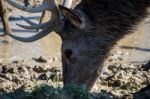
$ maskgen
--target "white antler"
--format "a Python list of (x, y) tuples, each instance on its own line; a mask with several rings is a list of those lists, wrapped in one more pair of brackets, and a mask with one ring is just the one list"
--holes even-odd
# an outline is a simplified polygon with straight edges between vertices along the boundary
[(72, 4), (72, 0), (63, 0), (62, 5), (65, 7), (70, 8)]
[[(47, 10), (51, 12), (51, 17), (49, 21), (41, 24), (37, 24), (33, 22), (22, 16), (21, 16), (26, 22), (30, 24), (30, 26), (28, 26), (17, 24), (19, 26), (26, 29), (43, 29), (42, 31), (38, 33), (31, 37), (26, 38), (22, 37), (19, 37), (12, 34), (8, 34), (8, 35), (17, 40), (24, 42), (32, 42), (38, 40), (47, 35), (51, 32), (54, 31), (58, 31), (62, 26), (63, 22), (61, 20), (61, 15), (58, 7), (55, 1), (56, 0), (45, 0), (42, 5), (41, 5), (38, 7), (34, 8), (30, 8), (23, 6), (20, 5), (11, 0), (7, 0), (7, 2), (13, 6), (15, 6), (15, 7), (24, 11), (35, 13), (39, 12), (43, 12), (43, 11)], [(70, 7), (72, 0), (64, 0), (63, 5), (67, 7)], [(69, 3), (66, 2), (68, 1)]]

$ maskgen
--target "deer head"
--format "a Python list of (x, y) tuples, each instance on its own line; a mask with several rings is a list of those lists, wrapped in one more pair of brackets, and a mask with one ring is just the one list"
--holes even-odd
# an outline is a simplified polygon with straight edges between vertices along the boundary
[[(56, 3), (55, 0), (45, 0), (43, 4), (36, 8), (28, 8), (20, 5), (11, 0), (7, 0), (8, 3), (12, 5), (21, 10), (33, 13), (43, 12), (43, 11), (47, 10), (51, 12), (51, 17), (49, 21), (45, 23), (40, 24), (36, 24), (26, 18), (22, 16), (21, 16), (25, 21), (31, 25), (32, 26), (29, 26), (18, 24), (17, 25), (23, 28), (28, 29), (41, 29), (43, 30), (31, 37), (26, 38), (22, 37), (19, 37), (12, 34), (7, 34), (11, 37), (17, 40), (24, 42), (32, 42), (38, 40), (47, 35), (53, 31), (54, 31), (60, 35), (62, 39), (63, 44), (62, 45), (62, 54), (63, 70), (63, 74), (64, 84), (72, 84), (85, 85), (91, 87), (92, 87), (94, 83), (99, 75), (100, 65), (101, 62), (99, 61), (101, 57), (102, 53), (101, 54), (102, 50), (97, 46), (100, 42), (96, 44), (94, 44), (97, 39), (93, 39), (89, 30), (90, 30), (94, 29), (89, 19), (86, 15), (86, 14), (79, 10), (75, 10), (66, 8), (66, 7), (70, 7), (72, 0), (65, 0), (62, 4), (63, 6), (59, 5), (59, 7)], [(96, 60), (95, 56), (95, 54), (97, 58)], [(99, 54), (98, 57), (96, 54)], [(89, 77), (91, 78), (93, 79), (89, 79)], [(96, 52), (100, 51), (99, 52), (99, 53)]]
[[(63, 80), (65, 85), (70, 84), (85, 85), (89, 90), (93, 86), (95, 82), (100, 75), (103, 67), (102, 64), (107, 54), (110, 49), (116, 42), (116, 41), (120, 39), (129, 32), (132, 28), (134, 26), (146, 16), (146, 5), (150, 6), (150, 1), (146, 0), (113, 0), (82, 0), (80, 4), (74, 9), (69, 9), (65, 7), (70, 7), (72, 0), (65, 0), (62, 6), (56, 4), (55, 0), (45, 0), (43, 4), (36, 8), (28, 8), (21, 6), (10, 0), (7, 0), (8, 3), (20, 9), (25, 11), (34, 13), (41, 12), (47, 10), (51, 12), (51, 17), (49, 21), (45, 23), (40, 24), (36, 24), (22, 16), (22, 18), (28, 23), (32, 26), (28, 26), (17, 24), (21, 27), (28, 29), (41, 29), (43, 30), (33, 36), (28, 38), (18, 37), (12, 34), (7, 34), (17, 40), (25, 42), (32, 42), (40, 39), (53, 31), (55, 31), (62, 39), (62, 46), (61, 50), (62, 52), (63, 74)], [(113, 2), (116, 1), (117, 3)]]

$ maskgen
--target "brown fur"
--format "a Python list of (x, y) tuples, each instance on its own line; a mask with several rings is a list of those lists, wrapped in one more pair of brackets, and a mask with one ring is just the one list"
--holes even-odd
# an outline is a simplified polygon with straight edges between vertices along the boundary
[(147, 9), (150, 5), (150, 0), (82, 0), (76, 8), (70, 11), (77, 13), (80, 16), (82, 16), (82, 21), (84, 18), (85, 24), (85, 28), (83, 29), (79, 29), (77, 25), (76, 26), (71, 23), (70, 19), (65, 18), (65, 24), (64, 28), (60, 31), (58, 32), (61, 37), (63, 42), (62, 47), (62, 54), (63, 70), (64, 84), (71, 84), (86, 85), (88, 89), (92, 88), (95, 82), (100, 75), (103, 68), (103, 63), (110, 49), (114, 46), (117, 41), (134, 30), (137, 24), (143, 20), (148, 14)]

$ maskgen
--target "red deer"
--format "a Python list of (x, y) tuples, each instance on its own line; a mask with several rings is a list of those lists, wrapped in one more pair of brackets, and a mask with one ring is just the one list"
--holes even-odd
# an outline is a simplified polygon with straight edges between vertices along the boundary
[[(12, 34), (7, 34), (17, 40), (25, 42), (30, 42), (38, 40), (53, 31), (55, 31), (62, 39), (62, 53), (63, 73), (63, 77), (64, 85), (68, 84), (85, 85), (89, 89), (91, 89), (103, 70), (103, 63), (108, 53), (118, 40), (122, 39), (126, 35), (133, 32), (136, 28), (136, 25), (140, 22), (144, 20), (148, 14), (147, 10), (150, 6), (150, 0), (82, 0), (74, 9), (70, 9), (60, 5), (58, 6), (55, 2), (55, 0), (45, 0), (43, 4), (36, 8), (27, 8), (18, 4), (11, 0), (7, 0), (10, 4), (22, 10), (34, 13), (43, 11), (48, 10), (52, 13), (50, 21), (38, 25), (30, 21), (23, 17), (22, 18), (32, 26), (28, 26), (17, 24), (26, 29), (44, 29), (32, 37), (26, 38), (16, 36)], [(67, 0), (63, 3), (68, 6), (65, 2), (69, 1), (71, 2), (73, 0)]]

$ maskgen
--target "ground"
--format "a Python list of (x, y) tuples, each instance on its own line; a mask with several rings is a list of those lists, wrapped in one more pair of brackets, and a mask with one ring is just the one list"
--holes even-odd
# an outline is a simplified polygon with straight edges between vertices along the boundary
[[(122, 63), (124, 55), (122, 52), (117, 51), (112, 53), (106, 62), (108, 66), (105, 66), (105, 68), (102, 75), (101, 76), (98, 80), (95, 86), (91, 92), (87, 92), (83, 87), (82, 91), (80, 88), (74, 89), (74, 87), (70, 87), (65, 89), (61, 88), (63, 87), (62, 78), (62, 71), (61, 66), (50, 66), (48, 63), (49, 59), (46, 57), (40, 57), (27, 60), (18, 60), (11, 62), (13, 63), (5, 64), (0, 64), (0, 99), (30, 99), (31, 97), (34, 99), (67, 99), (66, 97), (70, 97), (69, 99), (81, 99), (132, 99), (133, 97), (137, 97), (134, 99), (149, 99), (146, 97), (150, 97), (150, 89), (148, 85), (149, 83), (150, 85), (150, 72), (149, 70), (145, 70), (144, 65), (130, 64)], [(36, 65), (30, 64), (34, 62), (32, 61), (39, 63), (39, 65)], [(141, 89), (145, 87), (148, 86), (147, 89), (143, 89)], [(144, 90), (145, 92), (141, 94)], [(140, 92), (140, 95), (137, 93)], [(50, 98), (45, 98), (45, 97), (49, 97)], [(68, 92), (70, 92), (69, 94), (68, 96)], [(83, 96), (87, 96), (85, 97), (83, 98)], [(145, 98), (140, 98), (143, 97)]]

